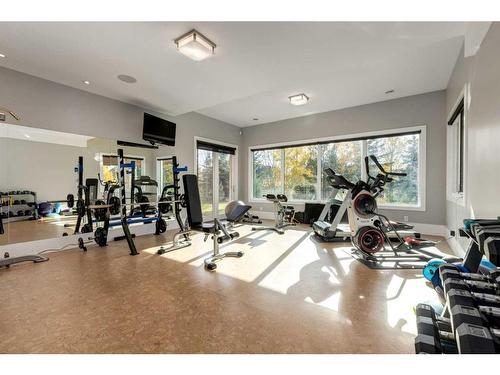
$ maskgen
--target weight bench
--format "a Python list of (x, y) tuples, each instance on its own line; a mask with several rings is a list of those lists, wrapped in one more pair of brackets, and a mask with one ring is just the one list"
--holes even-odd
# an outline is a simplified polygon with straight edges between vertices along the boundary
[[(273, 203), (273, 208), (275, 220), (275, 225), (272, 227), (269, 226), (255, 227), (252, 228), (253, 231), (264, 230), (271, 230), (276, 232), (282, 235), (287, 227), (296, 225), (292, 222), (294, 218), (294, 211), (292, 206), (283, 206), (282, 203), (286, 203), (288, 200), (285, 194), (280, 194), (267, 194), (263, 196), (269, 201)], [(289, 219), (290, 221), (286, 223), (285, 219)]]
[[(207, 271), (214, 271), (217, 267), (216, 262), (228, 257), (233, 257), (238, 258), (242, 257), (244, 253), (240, 251), (236, 252), (230, 252), (220, 253), (219, 245), (240, 236), (237, 232), (228, 232), (226, 225), (226, 221), (215, 218), (213, 221), (205, 222), (203, 220), (200, 196), (197, 179), (197, 175), (187, 174), (183, 174), (183, 181), (188, 222), (191, 230), (205, 233), (204, 241), (208, 240), (208, 235), (212, 235), (213, 243), (213, 251), (212, 255), (204, 260), (204, 266)], [(249, 209), (241, 213), (242, 217)]]

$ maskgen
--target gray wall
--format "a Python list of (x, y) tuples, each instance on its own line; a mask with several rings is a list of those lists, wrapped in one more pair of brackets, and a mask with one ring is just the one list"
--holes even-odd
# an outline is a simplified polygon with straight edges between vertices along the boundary
[[(12, 70), (0, 67), (0, 106), (6, 107), (17, 113), (21, 118), (20, 125), (35, 127), (103, 138), (140, 142), (142, 138), (143, 109), (138, 107), (32, 76)], [(213, 119), (197, 113), (189, 113), (174, 117), (155, 113), (159, 116), (177, 123), (177, 138), (175, 147), (163, 147), (158, 151), (158, 155), (177, 155), (180, 163), (188, 166), (190, 171), (194, 170), (194, 139), (195, 135), (237, 145), (241, 144), (240, 129), (236, 126)]]
[(80, 155), (84, 156), (86, 165), (99, 164), (87, 156), (84, 148), (56, 144), (36, 142), (7, 138), (0, 138), (0, 148), (6, 150), (6, 158), (2, 158), (1, 164), (5, 167), (5, 178), (0, 179), (0, 191), (21, 190), (31, 190), (37, 192), (37, 201), (48, 200), (56, 200), (65, 198), (68, 193), (77, 194), (77, 175), (74, 170)]
[(500, 23), (494, 22), (483, 41), (479, 50), (473, 58), (464, 58), (462, 53), (458, 58), (447, 92), (448, 110), (455, 102), (465, 84), (470, 86), (470, 105), (466, 112), (467, 134), (467, 159), (466, 166), (467, 170), (465, 183), (465, 207), (460, 206), (449, 200), (447, 206), (447, 225), (452, 229), (456, 229), (464, 217), (488, 218), (500, 216), (500, 201), (498, 197), (500, 182), (500, 153), (498, 152), (500, 136), (500, 108), (499, 104), (500, 90), (500, 71), (497, 66), (500, 59)]
[[(410, 222), (445, 225), (445, 193), (446, 137), (445, 115), (446, 99), (445, 91), (439, 91), (430, 93), (334, 111), (267, 124), (244, 128), (243, 147), (241, 155), (245, 163), (240, 163), (245, 182), (241, 191), (244, 198), (248, 200), (248, 147), (258, 145), (325, 137), (421, 125), (427, 125), (426, 211), (422, 212), (416, 211), (391, 210), (384, 212), (396, 220), (403, 220), (403, 216), (407, 215)], [(272, 211), (271, 205), (266, 203), (253, 204), (257, 211), (262, 207), (264, 211)]]

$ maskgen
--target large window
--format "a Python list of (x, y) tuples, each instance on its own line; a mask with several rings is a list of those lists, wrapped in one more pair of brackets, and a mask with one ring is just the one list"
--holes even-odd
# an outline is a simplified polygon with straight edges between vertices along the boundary
[(283, 182), (282, 178), (283, 174), (282, 167), (282, 150), (257, 150), (252, 153), (253, 157), (253, 197), (259, 199), (263, 197), (263, 195), (281, 193), (283, 190)]
[[(364, 163), (364, 157), (374, 154), (387, 171), (408, 173), (406, 177), (398, 177), (385, 187), (385, 192), (378, 198), (381, 207), (397, 207), (421, 209), (423, 196), (422, 185), (421, 155), (424, 126), (385, 134), (344, 139), (306, 143), (302, 145), (281, 146), (252, 149), (250, 157), (251, 167), (251, 200), (262, 200), (264, 195), (270, 193), (275, 194), (284, 193), (291, 202), (314, 202), (325, 201), (332, 198), (333, 189), (329, 184), (323, 170), (328, 167), (354, 183), (361, 179), (367, 179)], [(370, 163), (370, 174), (374, 176), (378, 173), (376, 166)], [(343, 198), (342, 194), (336, 198)]]
[(305, 146), (284, 149), (284, 191), (286, 196), (291, 200), (306, 201), (315, 200), (319, 198), (319, 192), (317, 192), (317, 177), (318, 149), (316, 146)]
[[(390, 183), (385, 186), (384, 192), (379, 199), (379, 204), (406, 206), (404, 205), (415, 206), (419, 205), (419, 138), (418, 134), (407, 135), (373, 139), (367, 140), (367, 151), (369, 155), (375, 155), (385, 170), (389, 172), (403, 172), (408, 175), (405, 177), (397, 177)], [(377, 171), (376, 166), (370, 163), (370, 171)]]
[[(342, 175), (352, 182), (355, 182), (362, 178), (362, 163), (360, 162), (362, 153), (362, 141), (354, 141), (352, 142), (343, 142), (320, 145), (321, 162), (322, 170), (326, 168), (330, 168), (337, 173)], [(332, 195), (333, 189), (329, 184), (326, 176), (321, 170), (321, 200), (327, 200)], [(343, 194), (341, 192), (339, 196), (343, 198)]]

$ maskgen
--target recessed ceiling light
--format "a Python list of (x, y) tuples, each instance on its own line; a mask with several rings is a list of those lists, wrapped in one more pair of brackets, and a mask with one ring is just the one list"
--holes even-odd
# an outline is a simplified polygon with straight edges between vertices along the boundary
[(85, 85), (90, 85), (90, 81), (86, 80), (82, 81)]
[(4, 54), (0, 53), (0, 58), (4, 58), (7, 56)]
[(174, 40), (175, 45), (176, 44), (178, 51), (187, 57), (195, 61), (200, 61), (205, 59), (213, 55), (216, 47), (216, 44), (194, 29)]
[(303, 105), (307, 103), (309, 99), (309, 98), (306, 94), (302, 93), (300, 94), (289, 96), (290, 104), (297, 106)]
[(117, 78), (123, 82), (128, 83), (136, 83), (137, 81), (137, 79), (133, 77), (128, 75), (125, 75), (121, 74), (123, 75), (118, 75)]
[(395, 90), (393, 89), (389, 89), (391, 90), (388, 90), (384, 93), (386, 94), (390, 94), (395, 92)]

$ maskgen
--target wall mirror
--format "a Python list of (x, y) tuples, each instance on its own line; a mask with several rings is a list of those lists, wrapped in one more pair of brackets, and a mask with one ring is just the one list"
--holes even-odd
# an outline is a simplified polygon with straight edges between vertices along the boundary
[[(127, 202), (142, 203), (138, 206), (126, 206), (127, 216), (131, 218), (137, 218), (137, 224), (144, 224), (144, 219), (151, 218), (150, 224), (155, 224), (153, 218), (157, 216), (158, 200), (165, 186), (172, 184), (172, 161), (170, 157), (171, 148), (166, 146), (147, 148), (118, 145), (116, 140), (98, 138), (16, 125), (0, 124), (0, 189), (1, 211), (4, 232), (0, 237), (0, 249), (5, 250), (15, 244), (18, 249), (21, 243), (26, 243), (26, 253), (36, 253), (44, 247), (54, 247), (53, 242), (47, 243), (37, 250), (35, 244), (43, 240), (69, 238), (85, 230), (84, 226), (91, 220), (92, 228), (90, 235), (103, 223), (93, 210), (91, 219), (86, 214), (78, 223), (78, 211), (79, 185), (81, 181), (87, 188), (91, 205), (107, 202), (107, 197), (111, 189), (119, 184), (118, 149), (122, 149), (124, 163), (135, 166), (134, 170), (126, 169), (124, 173), (124, 185)], [(120, 206), (111, 214), (108, 241), (120, 236)], [(169, 225), (173, 217), (172, 212), (165, 212), (162, 216)], [(120, 203), (122, 193), (116, 188), (113, 194)], [(154, 231), (151, 225), (147, 232)], [(67, 245), (62, 241), (61, 246)]]

